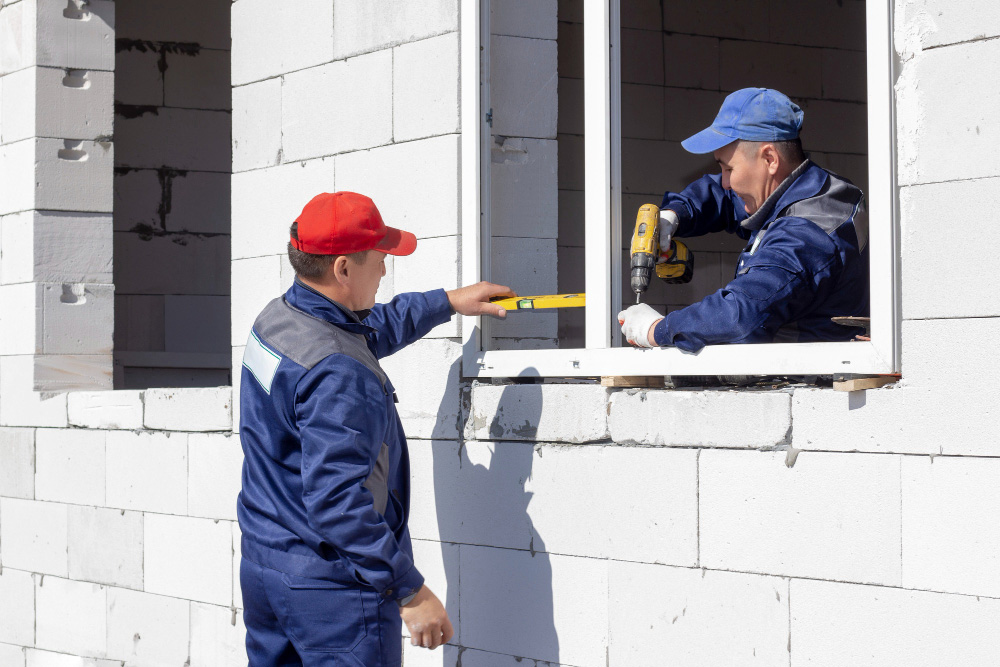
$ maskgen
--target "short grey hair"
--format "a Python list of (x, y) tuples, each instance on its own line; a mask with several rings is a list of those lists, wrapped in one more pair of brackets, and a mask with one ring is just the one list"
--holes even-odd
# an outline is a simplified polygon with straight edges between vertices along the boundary
[(739, 140), (738, 148), (748, 157), (756, 154), (763, 145), (770, 144), (774, 146), (782, 161), (786, 162), (794, 168), (801, 164), (807, 157), (803, 150), (801, 139), (797, 138), (792, 140), (778, 141), (768, 142)]
[[(341, 255), (335, 254), (329, 255), (308, 253), (297, 249), (289, 242), (287, 248), (289, 261), (296, 275), (304, 278), (315, 279), (321, 278), (326, 272), (330, 265)], [(357, 264), (364, 264), (371, 250), (366, 250), (355, 253), (344, 255)], [(293, 222), (290, 228), (290, 237), (298, 241), (297, 222)]]

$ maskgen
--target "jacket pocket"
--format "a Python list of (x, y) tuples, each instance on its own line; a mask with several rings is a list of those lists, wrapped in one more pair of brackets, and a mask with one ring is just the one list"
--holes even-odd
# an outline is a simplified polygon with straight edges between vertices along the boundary
[(347, 587), (339, 583), (313, 579), (284, 574), (281, 579), (284, 584), (282, 605), (285, 615), (285, 626), (297, 649), (320, 652), (351, 652), (367, 635), (367, 617), (361, 589), (356, 587)]

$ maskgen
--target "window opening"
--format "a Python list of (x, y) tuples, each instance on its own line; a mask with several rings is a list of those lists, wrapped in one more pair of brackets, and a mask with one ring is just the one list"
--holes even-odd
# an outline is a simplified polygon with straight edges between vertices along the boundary
[(231, 385), (230, 315), (230, 196), (231, 155), (230, 0), (151, 4), (137, 0), (119, 0), (116, 4), (114, 231), (113, 275), (115, 286), (114, 385), (117, 389)]
[[(546, 73), (556, 76), (556, 179), (533, 179), (537, 201), (555, 201), (556, 236), (534, 235), (535, 266), (552, 265), (539, 286), (554, 284), (559, 293), (581, 291), (587, 282), (588, 308), (555, 311), (556, 338), (529, 342), (528, 337), (497, 335), (514, 325), (471, 322), (465, 372), (471, 375), (544, 375), (889, 372), (898, 369), (898, 312), (896, 290), (890, 6), (858, 0), (790, 5), (778, 13), (768, 0), (739, 3), (737, 19), (720, 22), (701, 3), (653, 3), (636, 0), (564, 0), (558, 5), (555, 70), (551, 58), (535, 60), (532, 78), (541, 81)], [(788, 94), (807, 114), (801, 137), (806, 151), (817, 164), (852, 181), (866, 192), (872, 216), (882, 226), (871, 231), (873, 343), (770, 344), (753, 350), (757, 361), (749, 362), (742, 346), (711, 346), (698, 355), (684, 355), (673, 349), (640, 352), (623, 346), (619, 331), (610, 321), (621, 305), (635, 302), (628, 285), (629, 243), (638, 209), (644, 202), (659, 204), (666, 190), (677, 191), (704, 174), (718, 172), (711, 157), (687, 154), (679, 142), (711, 123), (727, 93), (749, 86), (771, 87)], [(465, 122), (482, 121), (485, 138), (477, 155), (474, 141), (465, 142), (465, 191), (464, 280), (483, 278), (510, 283), (520, 294), (526, 277), (539, 278), (533, 267), (494, 246), (504, 224), (528, 208), (521, 197), (500, 197), (505, 185), (497, 174), (496, 147), (505, 160), (520, 147), (498, 127), (514, 60), (498, 47), (497, 9), (484, 0), (479, 15), (464, 13), (465, 57), (482, 54), (480, 98), (463, 99)], [(723, 232), (689, 240), (696, 257), (694, 281), (683, 286), (654, 282), (642, 301), (672, 310), (694, 303), (730, 281), (743, 240)], [(478, 166), (482, 191), (466, 182)], [(538, 347), (559, 349), (526, 355)], [(475, 52), (469, 34), (480, 37)], [(467, 78), (463, 90), (476, 90)], [(536, 209), (550, 214), (552, 204)]]

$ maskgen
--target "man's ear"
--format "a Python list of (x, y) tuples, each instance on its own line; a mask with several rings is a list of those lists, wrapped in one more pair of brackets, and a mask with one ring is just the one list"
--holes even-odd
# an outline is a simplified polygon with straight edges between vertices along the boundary
[(760, 157), (766, 162), (768, 171), (771, 176), (777, 173), (780, 167), (780, 155), (773, 144), (767, 143), (761, 147)]
[(343, 255), (339, 255), (331, 263), (329, 269), (329, 276), (335, 284), (346, 285), (350, 279), (350, 269), (347, 256)]

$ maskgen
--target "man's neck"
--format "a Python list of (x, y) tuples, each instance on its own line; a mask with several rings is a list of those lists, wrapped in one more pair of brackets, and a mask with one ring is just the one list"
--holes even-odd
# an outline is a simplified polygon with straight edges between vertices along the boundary
[(303, 284), (324, 296), (352, 310), (358, 310), (350, 299), (350, 295), (338, 285), (334, 285), (300, 276), (295, 277)]

